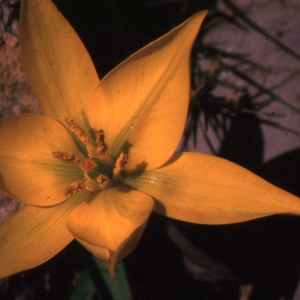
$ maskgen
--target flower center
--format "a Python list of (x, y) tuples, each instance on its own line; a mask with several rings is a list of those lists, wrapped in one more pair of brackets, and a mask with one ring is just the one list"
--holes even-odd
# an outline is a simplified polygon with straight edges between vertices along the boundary
[(78, 192), (82, 192), (86, 189), (92, 191), (105, 189), (122, 180), (122, 173), (127, 163), (127, 155), (122, 152), (116, 162), (113, 159), (107, 152), (108, 148), (105, 142), (105, 135), (102, 129), (98, 130), (95, 134), (95, 140), (98, 148), (96, 148), (88, 142), (88, 138), (85, 133), (75, 121), (68, 118), (64, 119), (69, 124), (71, 130), (79, 140), (85, 144), (88, 153), (88, 157), (83, 156), (79, 157), (78, 155), (70, 153), (66, 153), (58, 151), (52, 152), (54, 158), (61, 160), (69, 164), (76, 164), (81, 168), (84, 173), (85, 181), (78, 181), (73, 183), (64, 189), (64, 193), (67, 198)]

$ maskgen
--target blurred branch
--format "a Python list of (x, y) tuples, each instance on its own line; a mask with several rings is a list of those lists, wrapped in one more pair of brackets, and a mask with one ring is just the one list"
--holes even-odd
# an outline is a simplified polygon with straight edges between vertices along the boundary
[(264, 94), (265, 94), (271, 97), (271, 99), (273, 99), (279, 102), (290, 109), (295, 112), (300, 113), (300, 109), (285, 101), (280, 97), (268, 89), (261, 85), (243, 72), (238, 70), (234, 67), (221, 62), (221, 64), (224, 68), (228, 70), (237, 76), (250, 84), (256, 88)]
[(280, 41), (271, 35), (265, 30), (258, 25), (249, 18), (236, 6), (229, 0), (222, 0), (232, 11), (235, 15), (236, 15), (245, 23), (251, 28), (256, 31), (270, 40), (280, 48), (291, 55), (292, 56), (297, 59), (300, 60), (300, 55), (288, 47), (286, 46)]
[(245, 55), (237, 53), (231, 53), (221, 49), (216, 48), (212, 46), (206, 45), (202, 45), (201, 49), (198, 50), (202, 52), (200, 53), (204, 53), (207, 57), (214, 56), (212, 57), (220, 56), (225, 58), (229, 58), (234, 59), (252, 66), (263, 71), (268, 71), (268, 69), (264, 67), (259, 64), (258, 63), (246, 58)]
[(201, 280), (215, 284), (221, 280), (235, 281), (239, 281), (239, 279), (232, 275), (232, 273), (230, 269), (202, 251), (197, 247), (186, 237), (179, 231), (175, 225), (168, 223), (167, 226), (167, 231), (168, 235), (176, 246), (177, 246), (183, 255), (183, 260), (186, 267), (190, 274), (196, 279)]

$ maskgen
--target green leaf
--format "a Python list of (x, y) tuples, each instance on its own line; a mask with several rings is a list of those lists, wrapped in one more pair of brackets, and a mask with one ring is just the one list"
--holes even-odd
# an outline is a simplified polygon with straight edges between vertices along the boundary
[(131, 292), (127, 278), (125, 269), (121, 261), (116, 267), (115, 270), (115, 276), (113, 279), (110, 275), (107, 268), (107, 264), (104, 262), (94, 257), (95, 264), (96, 264), (102, 275), (104, 280), (107, 285), (108, 289), (109, 289), (114, 300), (132, 300)]

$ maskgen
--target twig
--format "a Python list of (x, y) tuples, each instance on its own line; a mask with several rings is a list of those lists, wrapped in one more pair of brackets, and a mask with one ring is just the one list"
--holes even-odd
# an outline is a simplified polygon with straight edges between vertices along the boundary
[(264, 36), (270, 40), (280, 48), (282, 49), (298, 60), (300, 60), (300, 55), (288, 47), (286, 46), (280, 41), (271, 35), (245, 15), (242, 11), (229, 0), (223, 0), (224, 3), (241, 19), (251, 28)]

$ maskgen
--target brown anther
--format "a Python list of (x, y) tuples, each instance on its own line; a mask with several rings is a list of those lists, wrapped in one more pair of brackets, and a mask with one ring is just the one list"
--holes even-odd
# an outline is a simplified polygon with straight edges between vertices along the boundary
[(110, 185), (111, 181), (109, 177), (105, 175), (101, 174), (100, 174), (97, 179), (97, 183), (98, 182), (100, 187), (103, 188), (104, 188)]
[(69, 197), (73, 195), (78, 192), (82, 192), (85, 191), (85, 187), (84, 182), (80, 181), (78, 181), (76, 182), (71, 184), (71, 185), (64, 189), (64, 193), (66, 197)]
[(70, 126), (71, 130), (77, 137), (78, 138), (85, 144), (89, 143), (88, 142), (88, 138), (86, 134), (85, 133), (75, 121), (69, 118), (65, 118), (65, 120), (68, 124)]
[(98, 147), (97, 146), (97, 151), (99, 155), (106, 153), (106, 152), (108, 149), (108, 147), (105, 142), (105, 135), (103, 130), (101, 129), (95, 133), (96, 142)]
[(81, 160), (80, 159), (76, 154), (67, 154), (63, 152), (59, 151), (56, 151), (52, 152), (54, 158), (61, 160), (69, 164), (73, 163), (76, 164), (80, 163)]
[(120, 155), (115, 164), (115, 169), (113, 169), (117, 172), (121, 172), (125, 167), (127, 163), (127, 155), (122, 151)]

